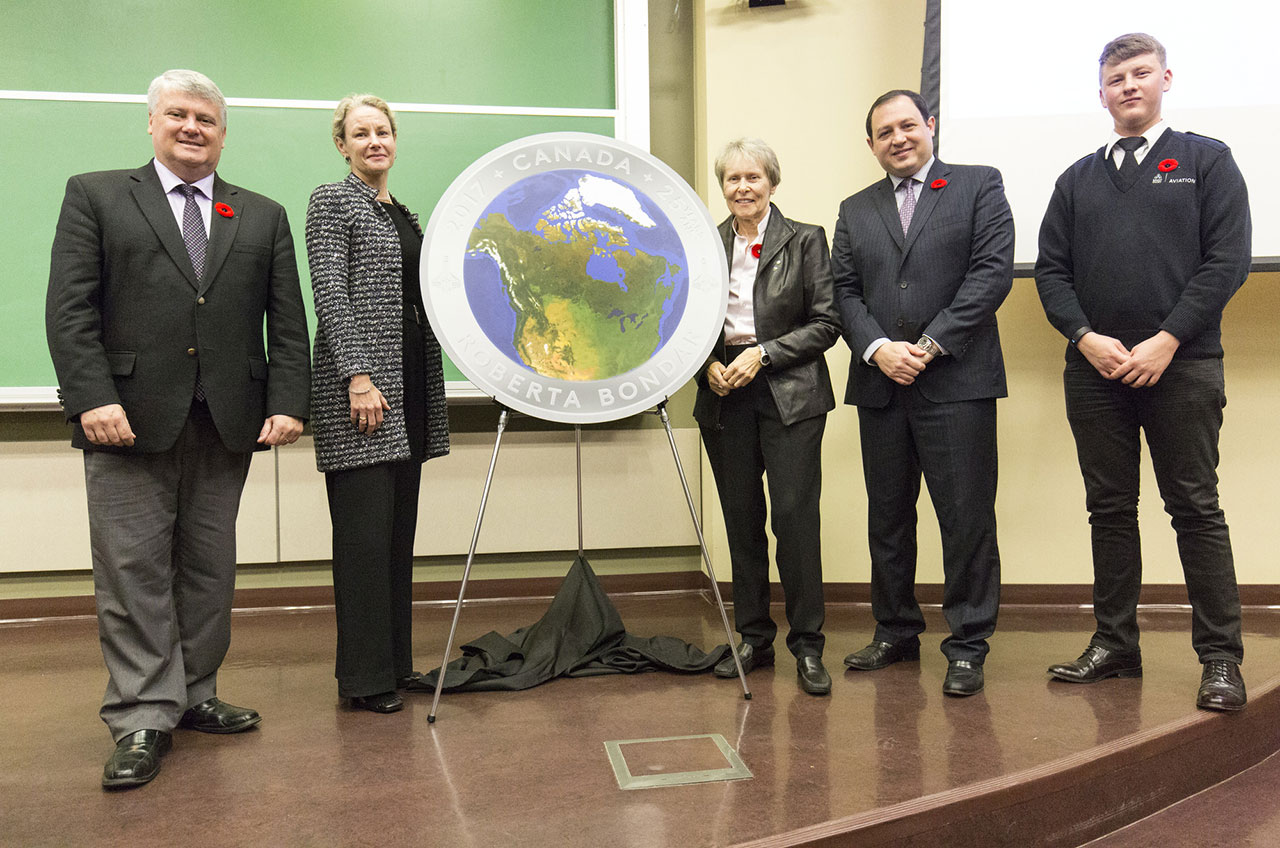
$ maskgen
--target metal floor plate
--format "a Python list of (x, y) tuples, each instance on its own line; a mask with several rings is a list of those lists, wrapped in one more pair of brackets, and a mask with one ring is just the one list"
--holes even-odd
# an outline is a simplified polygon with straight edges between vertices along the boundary
[[(612, 767), (620, 789), (626, 790), (745, 779), (753, 778), (753, 774), (720, 734), (694, 734), (696, 735), (609, 741), (604, 743)], [(723, 758), (726, 766), (685, 771), (672, 771), (635, 775), (629, 767), (622, 747), (649, 744), (690, 742), (695, 740), (708, 740)], [(661, 768), (659, 764), (649, 768)]]

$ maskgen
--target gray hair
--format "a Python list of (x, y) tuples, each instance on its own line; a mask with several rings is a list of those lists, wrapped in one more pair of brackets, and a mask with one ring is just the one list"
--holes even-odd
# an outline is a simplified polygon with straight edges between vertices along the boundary
[(225, 128), (227, 121), (227, 113), (226, 100), (217, 85), (206, 76), (196, 71), (181, 69), (166, 70), (149, 84), (147, 96), (148, 114), (155, 112), (162, 94), (167, 91), (177, 91), (215, 104), (219, 109), (221, 125)]
[(383, 99), (371, 94), (353, 94), (345, 97), (340, 101), (335, 109), (332, 126), (332, 135), (335, 142), (345, 140), (345, 122), (351, 111), (362, 106), (369, 106), (379, 110), (388, 118), (393, 137), (397, 134), (397, 124), (395, 116), (388, 104)]
[(1167, 68), (1167, 57), (1165, 47), (1155, 38), (1149, 34), (1137, 32), (1125, 34), (1117, 37), (1106, 44), (1099, 58), (1099, 76), (1101, 80), (1103, 68), (1148, 53), (1154, 53), (1158, 59), (1162, 69)]
[(748, 159), (760, 165), (771, 185), (777, 187), (781, 181), (780, 165), (776, 154), (766, 142), (757, 138), (740, 138), (729, 142), (715, 160), (714, 170), (718, 183), (723, 187), (724, 173), (731, 161), (737, 158)]

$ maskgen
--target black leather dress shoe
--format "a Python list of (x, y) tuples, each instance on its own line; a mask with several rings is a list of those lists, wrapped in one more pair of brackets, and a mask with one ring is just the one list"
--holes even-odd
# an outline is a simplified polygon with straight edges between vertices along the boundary
[(851, 669), (860, 670), (879, 670), (899, 661), (918, 661), (920, 654), (918, 642), (891, 643), (874, 641), (864, 648), (845, 657), (844, 664)]
[(349, 699), (350, 706), (354, 709), (363, 709), (377, 713), (386, 714), (397, 712), (403, 708), (403, 701), (397, 693), (393, 691), (366, 696), (356, 696)]
[(1227, 711), (1237, 711), (1243, 709), (1247, 702), (1245, 686), (1237, 663), (1225, 660), (1212, 660), (1205, 663), (1196, 703), (1197, 707), (1203, 709)]
[(801, 656), (797, 662), (797, 669), (800, 687), (805, 692), (812, 695), (826, 695), (830, 694), (832, 684), (831, 679), (819, 656)]
[(262, 719), (257, 711), (228, 704), (214, 697), (193, 706), (185, 711), (179, 722), (179, 727), (196, 730), (204, 733), (225, 734), (242, 732), (256, 726)]
[(1047, 671), (1057, 679), (1075, 683), (1094, 683), (1111, 677), (1130, 678), (1142, 676), (1142, 665), (1140, 652), (1117, 652), (1098, 645), (1090, 645), (1079, 658), (1073, 661), (1050, 666)]
[(968, 696), (976, 694), (982, 691), (984, 687), (984, 672), (982, 664), (960, 660), (949, 661), (949, 663), (942, 690), (945, 695), (956, 696)]
[(140, 786), (151, 781), (159, 772), (161, 758), (171, 749), (172, 739), (170, 732), (145, 729), (130, 734), (120, 739), (104, 767), (102, 786), (106, 789), (120, 789)]
[[(743, 673), (748, 674), (756, 668), (774, 665), (775, 653), (772, 646), (758, 648), (746, 642), (741, 642), (736, 650), (742, 666)], [(732, 678), (737, 677), (738, 673), (732, 656), (727, 656), (714, 667), (713, 672), (715, 676), (723, 678)]]

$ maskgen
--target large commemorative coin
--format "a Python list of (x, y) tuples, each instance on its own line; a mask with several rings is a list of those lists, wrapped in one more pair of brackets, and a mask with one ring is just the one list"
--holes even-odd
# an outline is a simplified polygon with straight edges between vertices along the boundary
[(433, 212), (426, 232), (421, 268), (423, 298), (433, 331), (451, 360), (479, 390), (509, 408), (538, 418), (567, 423), (599, 423), (631, 416), (665, 400), (699, 371), (720, 333), (727, 303), (728, 275), (723, 245), (710, 215), (694, 191), (664, 163), (634, 146), (604, 136), (566, 132), (531, 136), (507, 144), (479, 158), (452, 183)]

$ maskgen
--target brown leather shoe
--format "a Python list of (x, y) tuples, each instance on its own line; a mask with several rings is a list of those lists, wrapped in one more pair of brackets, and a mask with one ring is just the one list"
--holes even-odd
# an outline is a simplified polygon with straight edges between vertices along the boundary
[(860, 670), (879, 670), (899, 661), (918, 661), (920, 656), (919, 643), (915, 641), (898, 643), (897, 644), (877, 641), (873, 641), (864, 648), (845, 657), (844, 664), (851, 669)]
[[(739, 644), (737, 650), (738, 657), (744, 674), (748, 674), (755, 669), (773, 665), (775, 661), (775, 653), (772, 646), (758, 648), (744, 641)], [(738, 676), (737, 668), (732, 656), (727, 656), (716, 665), (713, 670), (714, 675), (721, 678), (734, 678)]]
[(1142, 664), (1140, 652), (1117, 652), (1098, 645), (1090, 645), (1079, 658), (1073, 661), (1050, 666), (1047, 671), (1055, 678), (1066, 682), (1079, 683), (1094, 683), (1111, 677), (1122, 678), (1142, 677)]
[(122, 789), (140, 786), (150, 782), (159, 772), (161, 759), (171, 748), (172, 738), (169, 732), (151, 729), (144, 729), (132, 733), (120, 739), (104, 767), (102, 785), (104, 789)]
[(214, 697), (191, 707), (185, 711), (179, 722), (179, 727), (207, 733), (220, 734), (238, 733), (250, 729), (262, 720), (257, 711), (228, 704)]
[(1247, 697), (1244, 683), (1237, 663), (1225, 660), (1211, 660), (1204, 664), (1196, 705), (1202, 709), (1226, 711), (1237, 711), (1246, 707)]

